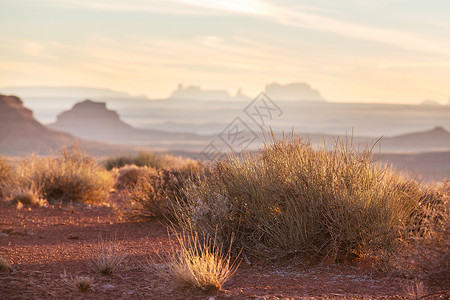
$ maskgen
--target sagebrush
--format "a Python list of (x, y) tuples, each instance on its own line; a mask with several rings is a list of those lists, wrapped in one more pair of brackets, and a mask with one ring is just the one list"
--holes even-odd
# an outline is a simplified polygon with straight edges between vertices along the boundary
[(105, 170), (95, 159), (85, 154), (78, 147), (62, 148), (59, 154), (42, 157), (32, 157), (22, 161), (17, 171), (18, 183), (23, 186), (32, 183), (40, 189), (41, 197), (50, 201), (73, 202), (96, 203), (102, 203), (108, 198), (110, 190), (113, 187), (114, 181), (110, 173)]
[(198, 162), (187, 164), (180, 168), (164, 169), (158, 170), (148, 167), (142, 168), (138, 171), (134, 169), (132, 172), (139, 175), (136, 182), (130, 190), (130, 197), (134, 205), (134, 213), (145, 216), (169, 216), (173, 204), (177, 202), (185, 202), (185, 196), (183, 190), (186, 183), (192, 181), (197, 182), (205, 173), (205, 166)]
[(127, 154), (129, 155), (120, 155), (113, 157), (109, 158), (104, 161), (104, 165), (107, 170), (111, 170), (114, 168), (119, 168), (123, 167), (127, 165), (135, 165), (139, 167), (150, 167), (158, 169), (164, 169), (179, 167), (189, 161), (189, 159), (185, 159), (178, 157), (172, 155), (154, 152), (140, 152), (135, 155)]
[(268, 143), (255, 155), (231, 155), (217, 162), (208, 176), (199, 181), (187, 183), (184, 191), (186, 203), (181, 203), (173, 209), (178, 221), (184, 228), (213, 235), (216, 231), (220, 241), (226, 244), (232, 233), (236, 236), (236, 247), (242, 247), (247, 254), (265, 258), (276, 259), (298, 255), (315, 259), (332, 258), (336, 260), (344, 259), (351, 254), (357, 255), (366, 250), (392, 251), (406, 233), (399, 229), (412, 224), (421, 209), (421, 197), (423, 189), (420, 183), (402, 177), (397, 173), (375, 162), (369, 149), (356, 149), (349, 140), (337, 140), (333, 150), (315, 149), (308, 143), (294, 137), (278, 140), (273, 137), (272, 143)]

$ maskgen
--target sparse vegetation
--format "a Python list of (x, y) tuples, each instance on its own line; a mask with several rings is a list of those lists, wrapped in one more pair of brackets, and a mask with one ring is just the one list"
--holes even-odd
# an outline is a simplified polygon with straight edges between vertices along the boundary
[(41, 207), (49, 203), (46, 200), (42, 198), (41, 189), (35, 185), (33, 181), (28, 183), (24, 182), (16, 185), (15, 189), (13, 189), (11, 193), (12, 202), (19, 207), (22, 205), (29, 205), (37, 207)]
[(56, 156), (36, 157), (22, 161), (17, 173), (19, 182), (26, 185), (32, 183), (39, 188), (42, 198), (52, 201), (72, 202), (101, 203), (108, 198), (109, 193), (113, 185), (113, 179), (111, 175), (99, 165), (96, 160), (86, 155), (75, 146), (70, 148), (61, 149), (60, 154)]
[(349, 141), (337, 141), (335, 147), (330, 151), (323, 149), (316, 150), (308, 143), (292, 137), (279, 140), (274, 139), (272, 144), (268, 144), (256, 155), (248, 155), (244, 157), (232, 156), (218, 162), (212, 169), (210, 175), (198, 182), (189, 182), (184, 190), (187, 203), (178, 204), (174, 212), (179, 222), (184, 228), (213, 235), (216, 231), (220, 242), (228, 245), (231, 232), (236, 234), (236, 246), (243, 248), (246, 253), (259, 257), (275, 259), (296, 255), (318, 259), (332, 258), (334, 262), (344, 259), (349, 255), (377, 250), (392, 252), (406, 233), (399, 228), (412, 224), (421, 208), (422, 187), (419, 183), (402, 177), (398, 174), (374, 162), (370, 150), (357, 151)]
[(128, 255), (122, 254), (119, 250), (114, 244), (114, 240), (107, 241), (100, 239), (97, 246), (92, 253), (91, 264), (95, 270), (99, 271), (103, 275), (109, 275), (116, 271), (126, 259)]
[(192, 288), (204, 291), (221, 290), (222, 286), (229, 278), (233, 276), (240, 262), (231, 260), (230, 251), (223, 251), (222, 245), (218, 245), (215, 238), (213, 239), (203, 236), (201, 240), (197, 233), (188, 232), (178, 233), (174, 230), (172, 230), (179, 244), (179, 249), (175, 250), (168, 259), (169, 263), (164, 267), (158, 269), (158, 274), (167, 281), (171, 282), (175, 281), (180, 286), (184, 288)]
[(413, 225), (411, 230), (414, 234), (408, 239), (404, 241), (403, 246), (400, 252), (396, 257), (392, 258), (392, 265), (396, 267), (401, 273), (413, 277), (417, 277), (450, 286), (450, 279), (448, 275), (450, 274), (450, 189), (450, 181), (447, 181), (441, 192), (434, 194), (434, 198), (438, 200), (437, 202), (426, 206), (424, 210), (425, 212), (419, 222)]
[(67, 284), (82, 292), (86, 292), (90, 289), (92, 284), (94, 283), (94, 278), (89, 276), (78, 276), (74, 277), (71, 275), (66, 273), (65, 269), (63, 274), (61, 274), (61, 279)]
[(12, 268), (7, 259), (0, 255), (0, 272), (7, 271), (12, 271)]
[(158, 169), (167, 169), (172, 168), (179, 167), (186, 163), (186, 159), (179, 157), (172, 156), (172, 155), (153, 152), (141, 152), (134, 156), (132, 155), (121, 155), (107, 159), (104, 163), (106, 169), (111, 170), (114, 168), (119, 168), (123, 167), (127, 165), (135, 165), (139, 167), (150, 167)]
[(406, 295), (407, 299), (416, 300), (422, 299), (426, 294), (426, 288), (423, 282), (416, 279), (415, 278), (414, 282), (407, 286), (406, 291)]
[(141, 176), (139, 176), (135, 185), (130, 190), (130, 197), (134, 204), (134, 210), (136, 214), (148, 216), (169, 216), (170, 208), (176, 201), (184, 202), (184, 195), (183, 191), (185, 183), (189, 181), (197, 181), (205, 174), (205, 166), (200, 163), (189, 163), (178, 169), (166, 169), (158, 170), (151, 168), (141, 168)]
[(13, 174), (11, 168), (4, 158), (0, 156), (0, 200), (5, 197), (6, 191), (7, 188)]

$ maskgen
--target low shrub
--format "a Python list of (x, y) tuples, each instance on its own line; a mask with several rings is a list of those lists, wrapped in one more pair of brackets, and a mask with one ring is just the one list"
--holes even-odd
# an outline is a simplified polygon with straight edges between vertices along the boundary
[(189, 159), (184, 159), (180, 157), (176, 157), (171, 155), (153, 152), (141, 152), (134, 156), (130, 155), (122, 155), (106, 159), (104, 165), (107, 170), (111, 170), (114, 168), (119, 168), (123, 167), (127, 165), (135, 165), (139, 167), (150, 167), (158, 169), (166, 168), (164, 169), (179, 167), (189, 161)]
[(178, 169), (164, 169), (158, 170), (151, 168), (141, 168), (139, 176), (136, 183), (130, 190), (130, 196), (134, 206), (134, 210), (135, 214), (146, 216), (168, 216), (171, 208), (175, 202), (185, 202), (183, 190), (186, 182), (191, 181), (196, 181), (205, 173), (205, 166), (200, 163), (190, 163)]
[(118, 174), (115, 186), (119, 189), (124, 189), (131, 188), (135, 185), (136, 185), (140, 178), (146, 174), (147, 172), (148, 167), (138, 167), (135, 165), (126, 165), (118, 169)]
[(450, 180), (444, 186), (442, 190), (434, 194), (434, 199), (440, 200), (432, 204), (426, 206), (424, 217), (418, 222), (411, 227), (414, 234), (404, 241), (403, 246), (397, 255), (392, 258), (392, 265), (401, 273), (413, 277), (437, 282), (444, 286), (450, 286), (450, 279), (448, 275), (450, 274), (450, 190), (447, 189), (450, 185)]
[(359, 151), (348, 141), (337, 141), (332, 150), (314, 149), (309, 143), (290, 137), (268, 143), (255, 155), (240, 156), (232, 155), (216, 163), (208, 176), (196, 182), (191, 180), (184, 188), (185, 203), (179, 203), (174, 209), (174, 215), (184, 228), (212, 235), (216, 232), (220, 242), (229, 245), (229, 237), (234, 233), (236, 237), (235, 245), (251, 255), (264, 258), (277, 259), (300, 254), (315, 260), (328, 258), (339, 261), (354, 253), (358, 255), (367, 250), (393, 251), (407, 232), (398, 229), (413, 223), (421, 208), (422, 186), (415, 181), (403, 178), (398, 174), (374, 162), (370, 149)]
[(25, 182), (19, 183), (13, 188), (11, 188), (10, 195), (11, 201), (19, 207), (23, 205), (29, 205), (37, 207), (41, 207), (48, 204), (47, 200), (42, 198), (41, 188), (36, 186), (33, 181), (27, 183)]
[(0, 255), (0, 272), (7, 271), (11, 272), (12, 270), (12, 268), (9, 262), (4, 257)]
[(6, 196), (6, 191), (13, 176), (13, 173), (10, 166), (3, 157), (0, 156), (0, 200)]
[(33, 182), (35, 186), (39, 187), (42, 197), (50, 201), (76, 202), (93, 203), (101, 203), (108, 198), (109, 193), (114, 183), (112, 176), (98, 164), (96, 160), (88, 156), (76, 147), (60, 149), (60, 154), (56, 156), (38, 157), (33, 157), (22, 162), (18, 170), (18, 176), (20, 182), (28, 183)]

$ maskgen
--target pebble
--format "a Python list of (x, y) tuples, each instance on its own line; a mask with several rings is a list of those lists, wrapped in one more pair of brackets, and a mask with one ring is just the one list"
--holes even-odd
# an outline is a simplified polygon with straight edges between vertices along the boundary
[(110, 284), (107, 284), (103, 285), (103, 288), (107, 290), (112, 290), (116, 287), (114, 285)]

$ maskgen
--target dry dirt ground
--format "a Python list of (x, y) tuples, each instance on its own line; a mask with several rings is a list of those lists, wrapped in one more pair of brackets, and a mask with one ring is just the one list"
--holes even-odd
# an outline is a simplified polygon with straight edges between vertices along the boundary
[[(0, 273), (0, 299), (327, 299), (331, 298), (346, 299), (402, 299), (406, 297), (406, 288), (413, 283), (411, 279), (389, 278), (360, 263), (344, 265), (340, 264), (310, 268), (293, 263), (282, 266), (277, 266), (261, 263), (249, 265), (242, 262), (235, 276), (226, 283), (222, 291), (207, 294), (191, 290), (181, 289), (172, 283), (163, 280), (143, 266), (149, 255), (158, 260), (159, 255), (177, 246), (168, 236), (164, 222), (157, 220), (136, 222), (122, 218), (109, 207), (72, 206), (37, 208), (24, 207), (20, 210), (0, 203), (0, 255), (8, 259), (13, 268), (12, 272), (4, 271)], [(128, 258), (117, 271), (110, 275), (102, 275), (91, 267), (90, 258), (95, 254), (102, 239), (114, 241), (121, 253), (127, 254)], [(95, 279), (89, 291), (81, 292), (60, 277), (65, 272), (72, 276), (89, 276)], [(431, 296), (431, 298), (448, 299), (448, 294)], [(427, 287), (429, 293), (441, 287)]]

